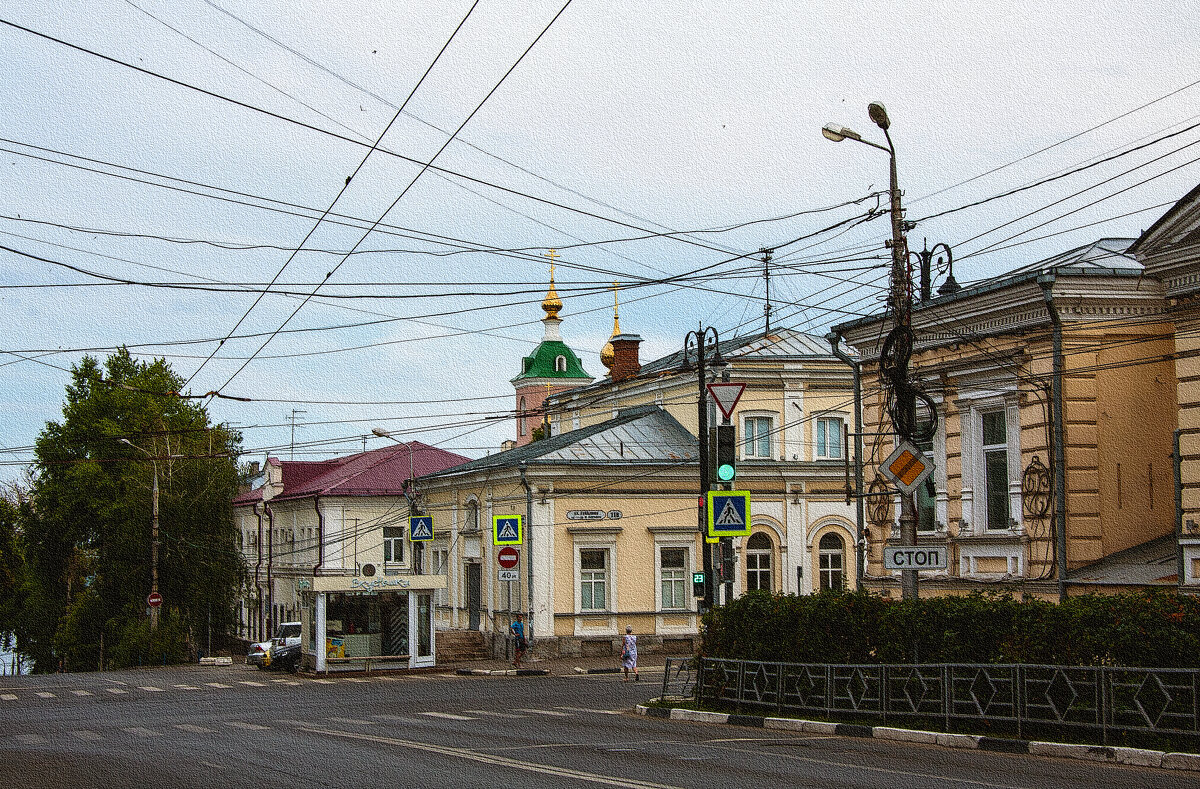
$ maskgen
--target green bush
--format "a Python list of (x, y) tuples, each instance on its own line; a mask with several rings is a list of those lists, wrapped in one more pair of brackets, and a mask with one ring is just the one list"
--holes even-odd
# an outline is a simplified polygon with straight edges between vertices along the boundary
[(1008, 663), (1158, 667), (1200, 667), (1200, 599), (1164, 591), (1141, 591), (1118, 595), (1085, 595), (1057, 604), (1039, 600), (1017, 600), (1009, 595), (979, 593), (904, 601), (889, 600), (867, 592), (825, 592), (808, 596), (777, 596), (755, 591), (707, 614), (701, 652), (704, 656), (799, 663)]

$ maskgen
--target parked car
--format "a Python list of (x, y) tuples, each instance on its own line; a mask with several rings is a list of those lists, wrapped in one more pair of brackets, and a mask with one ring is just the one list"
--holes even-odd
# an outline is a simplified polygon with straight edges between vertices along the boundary
[(298, 641), (294, 643), (286, 643), (282, 645), (273, 643), (262, 667), (272, 669), (289, 671), (294, 673), (298, 669), (302, 653), (301, 646)]
[(280, 624), (273, 638), (267, 641), (252, 643), (249, 648), (247, 655), (247, 664), (256, 666), (260, 669), (266, 668), (270, 665), (272, 647), (276, 645), (280, 647), (291, 645), (299, 646), (301, 631), (301, 622), (287, 622)]

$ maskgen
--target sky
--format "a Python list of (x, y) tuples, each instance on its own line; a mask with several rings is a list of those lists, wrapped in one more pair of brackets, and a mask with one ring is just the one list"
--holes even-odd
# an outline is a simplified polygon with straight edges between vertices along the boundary
[(46, 422), (59, 419), (72, 365), (124, 345), (140, 359), (165, 358), (209, 411), (242, 434), (246, 458), (318, 459), (383, 446), (373, 427), (479, 458), (514, 436), (512, 377), (541, 338), (549, 249), (556, 249), (563, 336), (593, 377), (605, 375), (598, 354), (612, 331), (613, 281), (619, 282), (621, 328), (641, 336), (643, 361), (675, 351), (698, 325), (713, 326), (723, 338), (764, 329), (763, 249), (771, 249), (771, 325), (824, 335), (830, 325), (881, 310), (888, 268), (887, 153), (849, 140), (834, 144), (819, 133), (831, 121), (885, 145), (866, 109), (873, 100), (887, 106), (912, 249), (943, 242), (953, 249), (956, 280), (976, 281), (1105, 237), (1135, 237), (1200, 180), (1200, 29), (1175, 3), (925, 2), (832, 3), (504, 0), (385, 3), (252, 0), (66, 0), (0, 5), (0, 480), (20, 480)]

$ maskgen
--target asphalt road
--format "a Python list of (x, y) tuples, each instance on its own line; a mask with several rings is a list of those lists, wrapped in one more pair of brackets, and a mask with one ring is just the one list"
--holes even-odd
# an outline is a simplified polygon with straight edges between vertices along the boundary
[(632, 707), (656, 694), (655, 673), (638, 683), (622, 683), (617, 675), (526, 677), (460, 677), (450, 674), (393, 675), (320, 680), (258, 671), (241, 665), (221, 668), (174, 668), (95, 674), (0, 678), (0, 785), (23, 787), (334, 787), (352, 789), (375, 787), (627, 787), (631, 789), (765, 787), (943, 787), (986, 788), (1110, 787), (1114, 789), (1196, 787), (1196, 774), (854, 738), (818, 736), (655, 719), (631, 714)]

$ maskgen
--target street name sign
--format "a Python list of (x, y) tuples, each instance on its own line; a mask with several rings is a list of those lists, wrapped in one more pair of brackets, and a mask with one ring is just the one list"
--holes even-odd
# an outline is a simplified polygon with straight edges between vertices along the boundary
[(709, 538), (714, 538), (750, 535), (750, 491), (709, 491), (707, 495), (707, 525)]
[(521, 515), (493, 515), (493, 545), (514, 545), (523, 543), (523, 520)]
[(879, 472), (906, 494), (912, 494), (933, 471), (934, 463), (909, 441), (901, 441), (897, 447), (879, 467)]
[(730, 419), (735, 407), (746, 387), (746, 383), (720, 382), (708, 384), (707, 389), (725, 418)]
[(519, 570), (513, 569), (504, 569), (502, 568), (497, 570), (497, 580), (500, 582), (512, 582), (519, 581)]
[(947, 547), (943, 546), (893, 546), (884, 548), (884, 568), (890, 570), (934, 570), (947, 569), (948, 565)]
[(497, 561), (500, 566), (505, 569), (512, 569), (518, 566), (519, 560), (519, 550), (506, 545), (497, 552)]
[(434, 533), (433, 520), (432, 516), (414, 516), (410, 518), (410, 541), (428, 541), (433, 539)]

